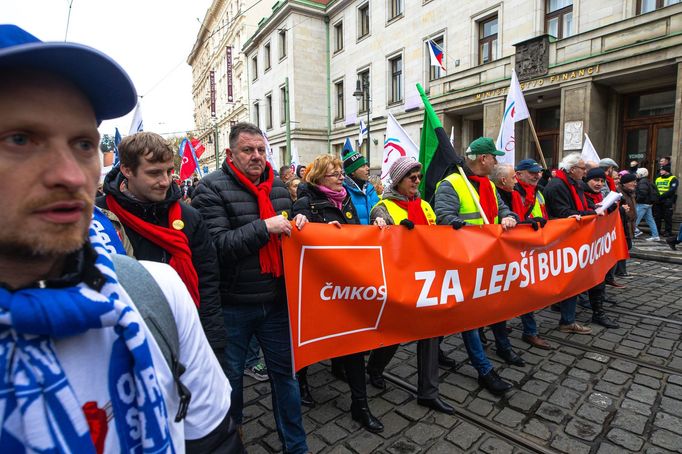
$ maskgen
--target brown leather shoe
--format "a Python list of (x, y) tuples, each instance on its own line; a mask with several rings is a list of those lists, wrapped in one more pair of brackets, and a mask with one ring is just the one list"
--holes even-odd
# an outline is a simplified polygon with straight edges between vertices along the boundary
[(585, 334), (591, 334), (592, 331), (590, 327), (588, 327), (581, 325), (576, 322), (568, 325), (559, 325), (559, 330), (564, 333)]
[(523, 334), (522, 339), (529, 344), (535, 347), (546, 350), (552, 350), (551, 344), (538, 336), (534, 336)]

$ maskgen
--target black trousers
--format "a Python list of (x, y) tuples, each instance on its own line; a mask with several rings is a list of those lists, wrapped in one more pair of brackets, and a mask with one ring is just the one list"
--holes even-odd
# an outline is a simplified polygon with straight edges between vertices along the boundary
[[(418, 398), (427, 399), (433, 399), (438, 397), (439, 376), (438, 359), (439, 346), (440, 342), (439, 338), (421, 339), (417, 344), (418, 387)], [(389, 346), (376, 349), (371, 352), (367, 365), (367, 371), (372, 374), (380, 375), (385, 369), (390, 362), (399, 347), (399, 343), (395, 345)]]
[[(653, 209), (653, 213), (657, 227), (660, 233), (668, 236), (672, 235), (672, 226), (673, 208), (673, 204), (664, 202), (660, 203), (654, 204)], [(666, 225), (664, 229), (662, 229), (662, 224)]]

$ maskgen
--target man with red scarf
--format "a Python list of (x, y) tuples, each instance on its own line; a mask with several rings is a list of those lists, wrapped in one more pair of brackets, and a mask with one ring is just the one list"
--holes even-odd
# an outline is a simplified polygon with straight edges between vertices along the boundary
[[(435, 211), (437, 218), (437, 224), (452, 225), (456, 230), (467, 224), (482, 225), (484, 221), (467, 186), (472, 188), (489, 223), (500, 224), (506, 231), (516, 226), (518, 218), (508, 207), (500, 197), (494, 185), (488, 178), (497, 163), (497, 156), (502, 156), (505, 152), (497, 150), (493, 139), (482, 137), (472, 142), (466, 151), (465, 176), (458, 173), (452, 174), (439, 183), (435, 195)], [(461, 333), (463, 340), (472, 364), (477, 370), (479, 384), (498, 396), (503, 394), (513, 386), (498, 376), (486, 355), (477, 329)], [(505, 321), (491, 326), (495, 339), (497, 354), (508, 363), (517, 366), (525, 366), (525, 361), (514, 352), (508, 338)]]
[[(231, 413), (238, 425), (243, 423), (243, 375), (248, 346), (252, 337), (256, 336), (263, 352), (270, 378), (275, 420), (284, 453), (304, 453), (308, 451), (302, 420), (300, 392), (293, 371), (289, 333), (289, 323), (283, 274), (280, 234), (291, 234), (292, 225), (289, 220), (292, 204), (289, 192), (280, 178), (274, 178), (274, 171), (266, 159), (266, 148), (263, 134), (257, 126), (249, 123), (238, 123), (230, 129), (228, 155), (221, 168), (204, 177), (195, 190), (192, 205), (201, 212), (217, 249), (220, 266), (220, 292), (228, 344), (226, 351), (227, 374), (232, 386)], [(296, 228), (301, 228), (308, 220), (303, 214), (293, 218)]]
[(178, 273), (197, 306), (204, 331), (219, 360), (223, 360), (226, 341), (221, 314), (218, 287), (217, 256), (206, 227), (198, 211), (181, 202), (183, 190), (172, 181), (173, 151), (167, 141), (157, 134), (150, 132), (140, 132), (124, 138), (119, 145), (120, 166), (116, 167), (106, 176), (103, 186), (104, 196), (97, 198), (96, 205), (114, 213), (123, 225), (136, 259), (170, 264)]
[[(579, 220), (582, 215), (596, 214), (589, 207), (584, 192), (582, 180), (586, 174), (586, 166), (579, 153), (570, 153), (561, 160), (555, 177), (549, 182), (544, 191), (547, 210), (550, 219), (565, 218), (575, 218)], [(588, 334), (592, 332), (591, 328), (578, 324), (575, 319), (577, 295), (564, 300), (559, 304), (561, 315), (559, 323), (559, 330), (566, 333)]]

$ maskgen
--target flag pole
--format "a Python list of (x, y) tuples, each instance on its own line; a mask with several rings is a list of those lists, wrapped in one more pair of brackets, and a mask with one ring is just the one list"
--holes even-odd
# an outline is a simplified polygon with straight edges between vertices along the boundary
[(545, 159), (544, 155), (542, 151), (536, 131), (532, 119), (532, 118), (529, 114), (528, 119), (528, 120), (535, 143), (541, 159), (543, 166), (544, 169), (548, 169)]
[(464, 179), (468, 190), (483, 220), (484, 224), (488, 225), (490, 223), (486, 215), (483, 210), (479, 200), (480, 196), (476, 194), (473, 187), (471, 183), (467, 177), (463, 169), (460, 165), (457, 165), (457, 169)]

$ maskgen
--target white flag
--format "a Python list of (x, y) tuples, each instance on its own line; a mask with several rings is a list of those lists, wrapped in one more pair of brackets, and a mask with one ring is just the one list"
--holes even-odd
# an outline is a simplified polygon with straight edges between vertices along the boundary
[(130, 135), (143, 131), (143, 122), (141, 110), (141, 105), (139, 100), (138, 100), (131, 125), (130, 129), (129, 134)]
[(364, 138), (367, 134), (367, 127), (363, 120), (361, 118), (360, 120), (359, 132), (358, 143), (358, 148), (360, 148), (361, 147), (364, 140)]
[[(274, 153), (271, 147), (266, 133), (262, 130), (262, 134), (264, 138), (266, 150), (266, 160), (270, 163), (274, 171), (279, 171), (280, 166), (278, 162), (280, 160), (275, 158)], [(279, 158), (279, 156), (276, 157)]]
[(512, 76), (510, 85), (506, 100), (501, 127), (496, 143), (498, 149), (505, 152), (504, 156), (498, 157), (498, 162), (515, 165), (515, 123), (522, 120), (529, 118), (529, 112), (524, 97), (514, 70), (512, 70)]
[(454, 126), (452, 126), (451, 129), (450, 142), (454, 149), (455, 147), (455, 133)]
[(296, 174), (296, 170), (299, 165), (301, 165), (299, 155), (297, 149), (292, 147), (291, 154), (291, 162), (290, 166), (292, 170), (293, 173)]
[(592, 161), (598, 164), (600, 159), (596, 151), (587, 134), (585, 134), (585, 139), (581, 154), (581, 159), (586, 162)]
[(388, 117), (386, 129), (386, 139), (384, 143), (384, 150), (382, 162), (381, 179), (383, 184), (388, 184), (389, 174), (389, 170), (394, 161), (401, 157), (407, 156), (412, 158), (417, 162), (419, 154), (419, 149), (407, 134), (391, 113), (388, 113)]

